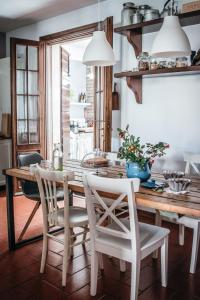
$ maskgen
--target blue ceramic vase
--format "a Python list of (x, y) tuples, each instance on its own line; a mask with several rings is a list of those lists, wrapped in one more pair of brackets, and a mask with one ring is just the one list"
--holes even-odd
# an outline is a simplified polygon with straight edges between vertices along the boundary
[(127, 177), (130, 178), (138, 178), (143, 182), (148, 180), (151, 176), (151, 172), (148, 163), (147, 162), (143, 168), (139, 167), (141, 166), (136, 162), (126, 162), (126, 169)]

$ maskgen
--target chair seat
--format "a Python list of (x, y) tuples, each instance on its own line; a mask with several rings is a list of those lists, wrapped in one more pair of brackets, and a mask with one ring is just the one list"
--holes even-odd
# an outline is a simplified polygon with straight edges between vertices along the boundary
[[(144, 223), (139, 223), (140, 244), (141, 248), (141, 258), (143, 258), (152, 252), (155, 245), (155, 249), (158, 249), (157, 245), (160, 241), (162, 245), (162, 243), (163, 239), (168, 235), (170, 231), (167, 229)], [(118, 251), (122, 252), (122, 248), (127, 259), (127, 254), (129, 257), (131, 262), (132, 255), (132, 251), (131, 242), (132, 241), (121, 238), (109, 235), (102, 233), (98, 233), (98, 238), (97, 236), (95, 244), (96, 242), (97, 249), (96, 249), (98, 252), (98, 247), (100, 244), (104, 244), (106, 250), (106, 245), (114, 247), (113, 248), (113, 252), (114, 250)], [(118, 230), (122, 231), (122, 230), (117, 224), (113, 222), (106, 227), (108, 228)], [(120, 220), (129, 230), (129, 220), (125, 219), (120, 219)], [(120, 252), (120, 256), (121, 258), (121, 254)]]
[(179, 218), (178, 214), (173, 212), (163, 211), (160, 210), (159, 213), (162, 218), (162, 219), (173, 222), (177, 222)]
[[(40, 201), (40, 196), (39, 192), (37, 193), (24, 194), (26, 195), (24, 196), (32, 200), (36, 201)], [(57, 193), (56, 194), (58, 201), (60, 201), (64, 200), (64, 193), (63, 189), (57, 189)]]
[(190, 217), (186, 216), (182, 216), (184, 217), (179, 218), (177, 222), (178, 222), (178, 223), (190, 228), (195, 228), (198, 224), (200, 222), (200, 218)]
[[(84, 226), (88, 225), (88, 216), (87, 211), (85, 208), (72, 206), (70, 207), (69, 208), (69, 223), (70, 227), (80, 226)], [(58, 210), (57, 215), (58, 224), (59, 226), (63, 226), (64, 224), (64, 208)]]

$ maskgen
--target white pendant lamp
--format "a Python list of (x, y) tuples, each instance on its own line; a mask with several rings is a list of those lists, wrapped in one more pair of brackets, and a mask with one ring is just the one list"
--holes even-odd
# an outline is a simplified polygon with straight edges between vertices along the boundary
[[(86, 65), (89, 66), (111, 66), (115, 64), (115, 59), (113, 50), (110, 44), (107, 39), (104, 31), (102, 31), (98, 30), (93, 33), (93, 36), (91, 41), (87, 47), (84, 54), (82, 62)], [(100, 7), (100, 1), (98, 1), (98, 21), (100, 26), (100, 13), (99, 15)]]
[(179, 19), (177, 16), (166, 16), (164, 19), (162, 26), (155, 39), (152, 46), (151, 55), (154, 57), (161, 57), (165, 58), (172, 57), (180, 57), (187, 56), (191, 55), (191, 48), (190, 43), (186, 34), (182, 28), (180, 24)]

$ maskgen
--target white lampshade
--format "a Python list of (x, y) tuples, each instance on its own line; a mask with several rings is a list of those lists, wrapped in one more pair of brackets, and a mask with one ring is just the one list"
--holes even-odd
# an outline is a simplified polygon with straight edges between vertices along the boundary
[(104, 31), (94, 31), (93, 36), (91, 41), (87, 47), (84, 54), (82, 63), (88, 66), (111, 66), (115, 64), (115, 59), (113, 50), (107, 39)]
[(191, 48), (190, 43), (186, 34), (182, 28), (180, 24), (179, 19), (177, 16), (166, 16), (164, 19), (162, 26), (155, 39), (153, 43), (151, 54), (152, 56), (157, 57), (161, 57), (165, 58), (170, 57), (180, 57), (187, 56), (191, 55)]

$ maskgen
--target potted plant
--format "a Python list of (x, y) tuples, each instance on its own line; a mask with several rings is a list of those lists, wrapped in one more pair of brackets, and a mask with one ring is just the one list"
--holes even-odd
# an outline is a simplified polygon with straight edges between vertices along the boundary
[(128, 124), (125, 130), (118, 128), (119, 136), (122, 140), (122, 144), (118, 152), (118, 158), (126, 160), (126, 169), (128, 178), (140, 178), (141, 181), (146, 181), (150, 178), (151, 174), (151, 167), (156, 157), (160, 157), (165, 155), (165, 149), (169, 148), (169, 144), (162, 142), (156, 143), (158, 144), (153, 144), (149, 143), (141, 144), (140, 137), (136, 137), (129, 133), (129, 126)]

